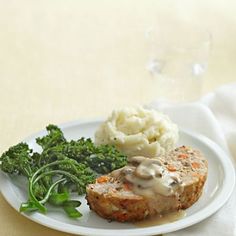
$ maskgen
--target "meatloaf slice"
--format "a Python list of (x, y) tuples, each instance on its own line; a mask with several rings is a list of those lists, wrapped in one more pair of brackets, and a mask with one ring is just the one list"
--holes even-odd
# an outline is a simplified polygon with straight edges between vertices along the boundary
[[(86, 198), (91, 210), (94, 210), (97, 214), (106, 219), (124, 222), (132, 222), (141, 220), (158, 214), (162, 214), (188, 208), (198, 200), (201, 195), (203, 187), (207, 177), (207, 162), (203, 155), (199, 151), (189, 147), (182, 146), (166, 154), (165, 156), (156, 158), (162, 171), (162, 175), (158, 178), (164, 178), (164, 175), (170, 176), (173, 180), (173, 182), (169, 182), (167, 187), (173, 190), (168, 194), (163, 194), (163, 192), (155, 192), (155, 195), (148, 195), (144, 190), (144, 194), (139, 194), (143, 191), (136, 191), (140, 186), (124, 177), (124, 172), (127, 172), (127, 167), (124, 167), (108, 175), (102, 176), (97, 179), (96, 183), (88, 185), (86, 191)], [(134, 158), (129, 160), (128, 168), (134, 170), (131, 174), (136, 174), (134, 169), (141, 165), (141, 163), (144, 157)], [(136, 160), (140, 160), (139, 164)]]

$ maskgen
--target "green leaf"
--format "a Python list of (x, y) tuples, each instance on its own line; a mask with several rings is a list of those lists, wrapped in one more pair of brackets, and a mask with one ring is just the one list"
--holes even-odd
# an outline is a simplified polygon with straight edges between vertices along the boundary
[(64, 210), (70, 218), (79, 218), (83, 215), (75, 208), (78, 207), (82, 204), (81, 203), (80, 201), (73, 200), (69, 200), (71, 201), (68, 201), (63, 204), (63, 208)]
[(34, 203), (34, 202), (29, 201), (25, 203), (22, 203), (19, 210), (21, 211), (19, 212), (30, 212), (38, 210), (38, 208)]
[(81, 202), (77, 200), (70, 200), (66, 202), (62, 205), (64, 206), (73, 207), (75, 208), (80, 206), (81, 204)]
[(63, 192), (65, 193), (55, 193), (51, 194), (51, 196), (49, 198), (49, 203), (54, 205), (59, 206), (63, 204), (65, 202), (69, 200), (69, 193), (67, 192)]

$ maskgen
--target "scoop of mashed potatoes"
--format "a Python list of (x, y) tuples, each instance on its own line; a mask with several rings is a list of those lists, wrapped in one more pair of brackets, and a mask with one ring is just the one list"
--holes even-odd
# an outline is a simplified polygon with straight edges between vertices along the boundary
[(106, 121), (99, 127), (95, 134), (95, 144), (112, 144), (129, 157), (139, 155), (147, 157), (155, 157), (159, 155), (163, 154), (167, 151), (173, 149), (178, 140), (178, 127), (170, 120), (168, 116), (154, 110), (145, 109), (141, 107), (134, 108), (126, 108), (113, 111)]

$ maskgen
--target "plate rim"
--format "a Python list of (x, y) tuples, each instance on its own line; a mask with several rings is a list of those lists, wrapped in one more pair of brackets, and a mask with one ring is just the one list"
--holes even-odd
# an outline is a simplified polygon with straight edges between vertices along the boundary
[[(198, 142), (205, 144), (209, 148), (213, 148), (218, 153), (217, 157), (223, 167), (224, 173), (224, 183), (230, 180), (230, 184), (222, 184), (220, 191), (216, 198), (206, 207), (186, 218), (178, 220), (178, 226), (176, 222), (168, 223), (168, 229), (166, 228), (167, 224), (142, 228), (122, 229), (107, 229), (93, 228), (65, 223), (61, 222), (57, 225), (58, 221), (43, 214), (37, 212), (30, 214), (20, 213), (20, 214), (33, 221), (49, 228), (68, 233), (88, 235), (105, 236), (111, 235), (116, 236), (123, 234), (131, 236), (139, 236), (173, 232), (193, 225), (207, 218), (216, 212), (227, 202), (233, 191), (235, 183), (235, 172), (232, 161), (227, 153), (216, 143), (205, 136), (182, 128), (180, 126), (180, 131), (198, 140)], [(19, 199), (14, 197), (15, 193), (11, 186), (11, 182), (7, 174), (6, 174), (1, 171), (0, 186), (1, 193), (10, 206), (14, 208), (19, 213), (18, 207), (20, 203)], [(58, 125), (62, 130), (68, 128), (80, 125), (99, 123), (105, 120), (103, 119), (84, 119), (78, 120), (71, 121)], [(24, 142), (28, 142), (37, 136), (43, 135), (45, 133), (45, 129), (34, 133), (23, 140)], [(8, 182), (4, 181), (4, 175)], [(204, 217), (201, 217), (202, 213), (204, 213)], [(185, 222), (187, 218), (189, 222)]]

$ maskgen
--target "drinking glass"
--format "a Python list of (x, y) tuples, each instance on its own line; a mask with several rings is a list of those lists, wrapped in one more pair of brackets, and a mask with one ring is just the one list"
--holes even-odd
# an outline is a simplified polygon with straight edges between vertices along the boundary
[(191, 27), (183, 27), (172, 25), (172, 27), (153, 27), (148, 30), (146, 34), (149, 48), (149, 57), (146, 69), (151, 73), (150, 79), (153, 81), (151, 83), (157, 97), (166, 100), (174, 102), (188, 102), (196, 100), (201, 96), (203, 83), (203, 78), (208, 66), (208, 61), (211, 44), (211, 35), (208, 31)]

